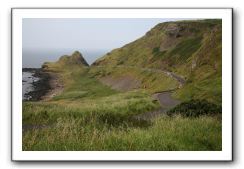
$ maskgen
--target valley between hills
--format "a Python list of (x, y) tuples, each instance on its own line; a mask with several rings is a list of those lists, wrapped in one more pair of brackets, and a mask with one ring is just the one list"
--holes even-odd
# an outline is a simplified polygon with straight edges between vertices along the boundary
[(35, 90), (31, 93), (32, 99), (23, 101), (22, 122), (23, 133), (22, 148), (26, 151), (157, 151), (222, 151), (222, 29), (221, 20), (212, 20), (179, 21), (160, 23), (150, 30), (142, 37), (120, 48), (113, 50), (95, 61), (92, 65), (88, 65), (81, 53), (77, 50), (70, 56), (64, 55), (56, 62), (45, 62), (38, 72), (41, 79)]

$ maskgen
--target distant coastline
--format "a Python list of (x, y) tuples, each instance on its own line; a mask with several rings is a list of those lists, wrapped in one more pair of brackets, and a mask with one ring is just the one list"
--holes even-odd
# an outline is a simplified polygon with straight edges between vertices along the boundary
[[(47, 49), (39, 50), (41, 49), (33, 50), (35, 49), (27, 50), (29, 49), (24, 49), (22, 53), (23, 60), (22, 61), (23, 65), (21, 66), (26, 69), (27, 68), (41, 68), (42, 64), (47, 61), (52, 62), (53, 62), (57, 61), (60, 57), (64, 55), (68, 55), (73, 54), (71, 53), (77, 49), (63, 49), (65, 50), (59, 49)], [(107, 49), (99, 50), (100, 49), (89, 50), (85, 50), (84, 49), (80, 50), (84, 56), (84, 57), (88, 63), (90, 65), (98, 59), (110, 51), (109, 49), (105, 50)]]

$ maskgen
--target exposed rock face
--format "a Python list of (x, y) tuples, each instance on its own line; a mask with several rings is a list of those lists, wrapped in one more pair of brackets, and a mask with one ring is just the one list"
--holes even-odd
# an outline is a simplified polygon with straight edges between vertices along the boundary
[(180, 34), (184, 29), (184, 27), (180, 26), (181, 25), (174, 23), (170, 23), (172, 24), (168, 24), (165, 29), (165, 32), (168, 36), (178, 38), (176, 37), (180, 37), (182, 35)]

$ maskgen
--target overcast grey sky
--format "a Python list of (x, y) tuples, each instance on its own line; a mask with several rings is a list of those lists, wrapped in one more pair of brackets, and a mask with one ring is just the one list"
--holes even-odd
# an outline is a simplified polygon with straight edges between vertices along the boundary
[(62, 49), (76, 49), (91, 50), (95, 49), (110, 50), (120, 47), (142, 36), (153, 27), (159, 23), (167, 21), (178, 20), (180, 19), (145, 19), (141, 18), (137, 19), (122, 19), (124, 18), (118, 19), (78, 19), (54, 19), (50, 18), (46, 19), (38, 18), (27, 18), (23, 20), (23, 50)]
[(123, 46), (143, 36), (148, 31), (156, 25), (160, 23), (168, 21), (183, 20), (183, 19), (150, 18), (146, 19), (142, 18), (101, 18), (97, 19), (93, 18), (86, 18), (88, 19), (80, 18), (74, 19), (70, 18), (66, 19), (60, 18), (61, 19), (49, 18), (46, 19), (42, 18), (24, 18), (22, 24), (22, 46), (23, 50), (22, 57), (22, 67), (41, 67), (42, 64), (47, 61), (55, 61), (63, 55), (71, 55), (76, 50), (80, 51), (85, 59), (90, 64), (112, 50)]

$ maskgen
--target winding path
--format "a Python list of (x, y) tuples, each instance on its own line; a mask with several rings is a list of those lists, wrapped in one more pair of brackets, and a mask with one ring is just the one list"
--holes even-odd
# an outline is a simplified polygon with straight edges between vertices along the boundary
[(173, 98), (172, 98), (171, 94), (173, 93), (171, 92), (166, 91), (168, 92), (163, 92), (154, 94), (159, 102), (162, 108), (163, 107), (170, 108), (175, 107), (178, 103), (179, 105), (180, 101)]
[[(162, 73), (176, 80), (179, 84), (178, 88), (181, 88), (185, 83), (185, 79), (182, 77), (172, 72), (165, 70), (158, 69), (148, 68), (142, 68), (134, 66), (129, 66), (119, 65), (115, 67), (130, 68), (134, 68), (139, 69), (145, 71), (155, 72), (158, 73)], [(106, 66), (93, 66), (96, 67), (103, 68), (105, 67), (106, 69)]]
[[(155, 72), (158, 73), (162, 73), (174, 79), (178, 82), (178, 87), (172, 90), (165, 91), (159, 92), (153, 94), (152, 97), (160, 103), (161, 108), (157, 110), (144, 113), (134, 116), (134, 118), (138, 119), (149, 120), (154, 118), (166, 112), (170, 109), (174, 107), (179, 104), (180, 104), (180, 101), (172, 97), (172, 92), (182, 87), (185, 83), (185, 79), (182, 77), (172, 72), (165, 70), (156, 69), (150, 68), (142, 68), (134, 66), (127, 66), (119, 65), (115, 67), (130, 68), (134, 68), (139, 69), (145, 71)], [(95, 66), (98, 67), (107, 67), (105, 66)]]
[[(170, 109), (174, 107), (179, 104), (180, 104), (180, 101), (172, 97), (172, 92), (182, 87), (185, 83), (185, 79), (182, 77), (172, 72), (170, 72), (166, 70), (155, 69), (149, 68), (138, 68), (144, 71), (148, 71), (153, 72), (166, 74), (168, 76), (174, 79), (179, 83), (178, 87), (172, 90), (159, 92), (153, 94), (152, 97), (157, 100), (159, 101), (161, 108), (157, 110), (144, 113), (135, 116), (136, 120), (137, 119), (149, 120), (154, 118), (166, 112)], [(139, 67), (129, 66), (117, 66), (120, 67), (126, 67), (133, 68), (137, 68)]]
[(157, 110), (144, 113), (140, 114), (135, 116), (136, 119), (140, 119), (147, 120), (153, 119), (160, 115), (165, 113), (166, 112), (170, 109), (174, 107), (179, 104), (180, 104), (180, 101), (176, 99), (172, 98), (171, 93), (172, 95), (172, 91), (163, 91), (165, 92), (154, 93), (152, 97), (157, 100), (158, 100), (161, 107), (161, 108)]
[[(185, 83), (185, 79), (182, 77), (172, 72), (165, 70), (158, 69), (146, 68), (142, 68), (141, 70), (149, 71), (158, 73), (162, 73), (176, 80), (176, 82), (177, 80), (179, 84), (179, 88), (183, 86)], [(135, 68), (137, 68), (136, 66)]]

